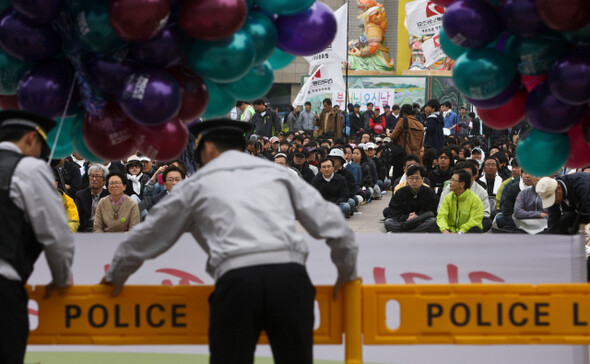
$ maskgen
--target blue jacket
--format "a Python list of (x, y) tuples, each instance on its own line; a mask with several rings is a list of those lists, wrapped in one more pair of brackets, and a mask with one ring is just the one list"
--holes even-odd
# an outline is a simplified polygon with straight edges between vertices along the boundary
[[(454, 111), (450, 110), (446, 116), (444, 118), (444, 128), (448, 129), (455, 126), (458, 122), (458, 116)], [(455, 134), (455, 128), (451, 128), (451, 134)]]

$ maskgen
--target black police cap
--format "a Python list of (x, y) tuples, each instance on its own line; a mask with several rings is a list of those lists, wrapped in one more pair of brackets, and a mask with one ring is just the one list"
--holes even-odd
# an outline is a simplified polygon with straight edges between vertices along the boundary
[(47, 117), (30, 112), (21, 110), (8, 110), (4, 111), (0, 111), (0, 128), (11, 127), (27, 129), (37, 131), (44, 143), (41, 157), (45, 158), (49, 155), (50, 151), (48, 143), (48, 139), (47, 135), (54, 129), (57, 124), (55, 121)]
[(201, 122), (193, 125), (188, 130), (196, 137), (195, 150), (198, 149), (202, 140), (206, 139), (207, 136), (214, 135), (226, 135), (230, 133), (238, 133), (242, 135), (246, 134), (251, 130), (252, 126), (250, 123), (232, 120), (230, 119), (215, 119)]

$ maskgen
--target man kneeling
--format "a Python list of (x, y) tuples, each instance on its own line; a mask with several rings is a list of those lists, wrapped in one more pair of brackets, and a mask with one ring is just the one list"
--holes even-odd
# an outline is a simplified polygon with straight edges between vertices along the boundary
[(450, 180), (450, 189), (452, 193), (446, 195), (438, 212), (437, 223), (441, 232), (446, 233), (482, 233), (482, 223), (484, 210), (482, 201), (478, 196), (469, 189), (471, 186), (471, 176), (466, 170), (456, 170), (453, 174)]
[(435, 217), (439, 200), (435, 192), (430, 187), (423, 185), (424, 179), (426, 175), (426, 171), (424, 167), (419, 165), (412, 165), (407, 168), (406, 175), (407, 185), (399, 189), (392, 197), (389, 206), (388, 215), (384, 223), (385, 227), (388, 232), (439, 232)]

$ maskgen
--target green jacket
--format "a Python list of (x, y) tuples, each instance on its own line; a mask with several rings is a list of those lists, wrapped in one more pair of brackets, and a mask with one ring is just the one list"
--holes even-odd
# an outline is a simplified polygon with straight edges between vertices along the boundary
[(446, 195), (438, 212), (437, 221), (440, 231), (448, 230), (452, 232), (466, 232), (473, 227), (477, 226), (482, 229), (482, 222), (484, 210), (482, 200), (474, 193), (469, 189), (459, 196), (452, 192)]

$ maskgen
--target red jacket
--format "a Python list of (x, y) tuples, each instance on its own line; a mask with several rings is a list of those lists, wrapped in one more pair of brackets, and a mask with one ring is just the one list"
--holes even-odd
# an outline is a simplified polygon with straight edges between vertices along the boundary
[(381, 115), (377, 116), (374, 116), (370, 118), (370, 127), (373, 131), (375, 127), (375, 126), (380, 125), (382, 126), (384, 132), (385, 130), (386, 124), (386, 120), (385, 116)]

